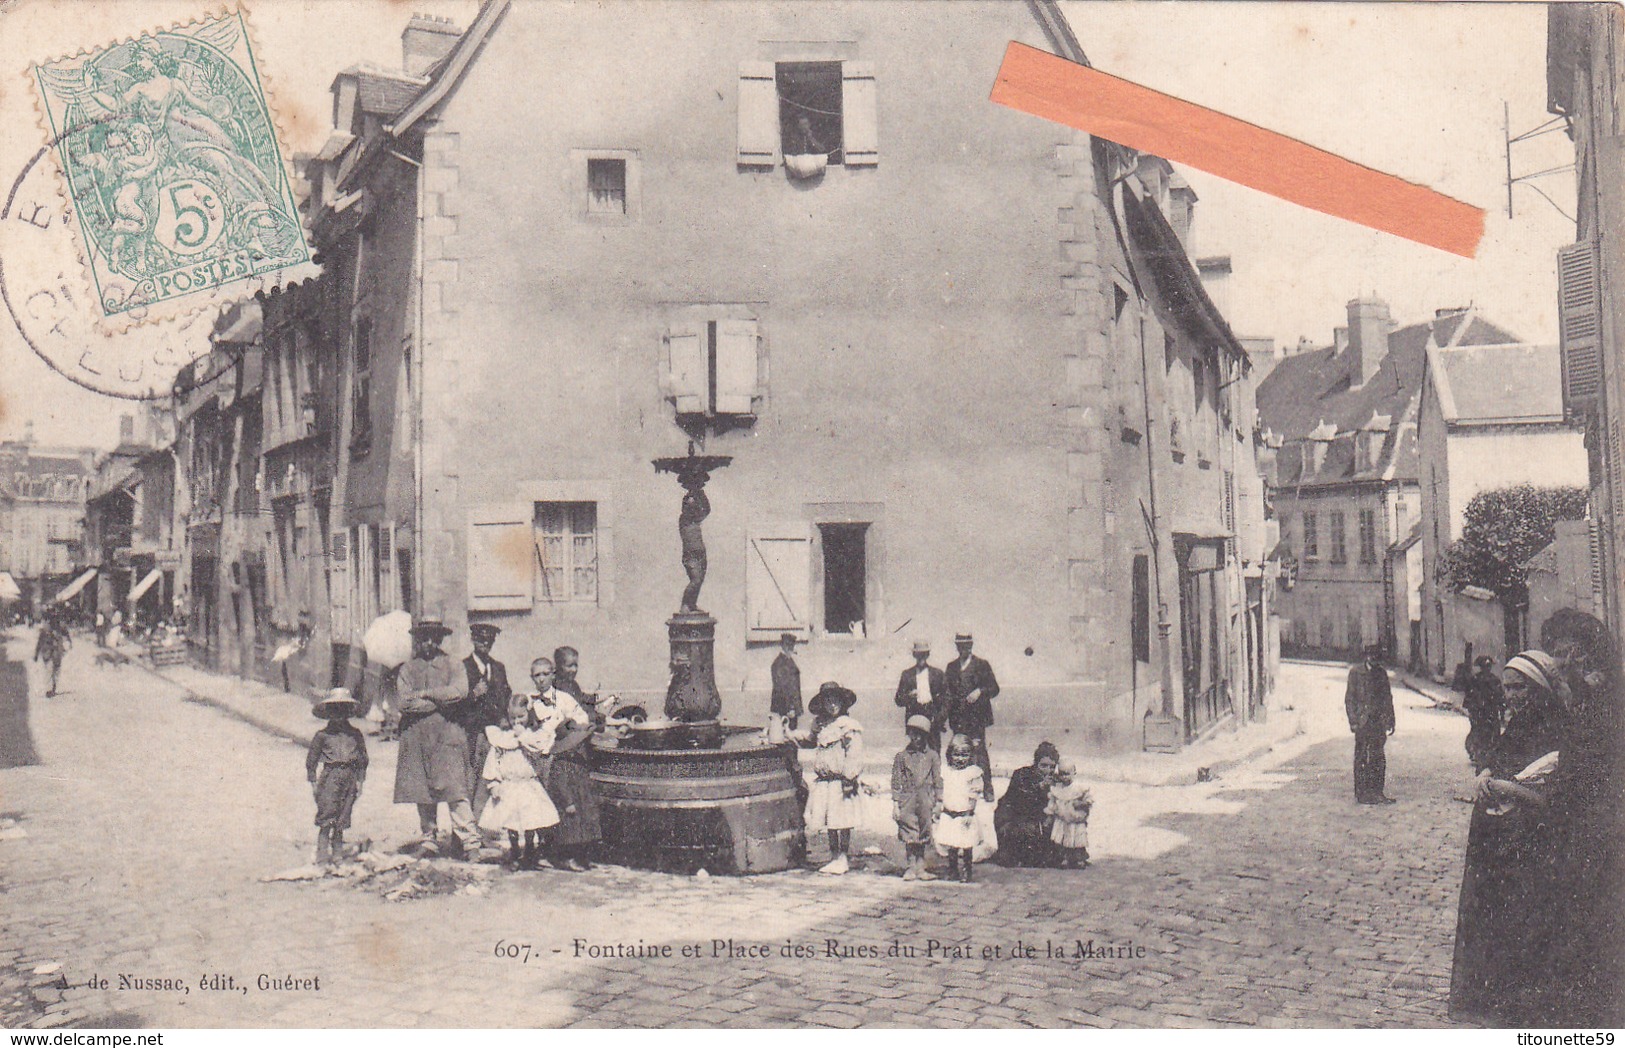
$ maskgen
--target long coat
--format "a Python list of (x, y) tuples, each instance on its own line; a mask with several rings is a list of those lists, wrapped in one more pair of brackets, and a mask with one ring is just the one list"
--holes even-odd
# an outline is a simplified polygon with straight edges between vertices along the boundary
[(1386, 671), (1380, 666), (1367, 668), (1363, 663), (1350, 668), (1345, 697), (1345, 706), (1350, 728), (1356, 735), (1383, 735), (1395, 727), (1395, 713), (1391, 689)]
[[(451, 714), (452, 719), (463, 728), (468, 745), (470, 797), (474, 804), (475, 814), (479, 814), (488, 798), (488, 788), (482, 774), (491, 745), (485, 728), (500, 724), (505, 716), (508, 702), (512, 694), (504, 664), (494, 659), (487, 659), (489, 678), (482, 672), (474, 656), (470, 655), (461, 660), (469, 684), (467, 697)], [(473, 689), (483, 678), (487, 683), (487, 691), (483, 698), (475, 699)]]
[(466, 681), (449, 655), (439, 652), (429, 659), (413, 658), (399, 668), (397, 688), (401, 703), (401, 732), (394, 795), (394, 803), (452, 803), (469, 800), (468, 743), (464, 729), (447, 716), (466, 698)]
[[(999, 694), (999, 686), (989, 663), (980, 657), (972, 655), (967, 665), (956, 659), (947, 666), (944, 675), (949, 701), (948, 723), (954, 732), (974, 736), (983, 734), (994, 722), (991, 700)], [(967, 695), (981, 688), (981, 698), (973, 703), (965, 701)]]
[(905, 725), (909, 718), (918, 715), (926, 717), (932, 724), (930, 735), (933, 748), (937, 748), (949, 711), (948, 692), (945, 673), (940, 669), (927, 666), (928, 694), (922, 698), (918, 693), (918, 666), (911, 666), (902, 672), (895, 698), (896, 705), (903, 708)]
[(770, 700), (770, 713), (798, 720), (803, 712), (802, 692), (799, 667), (789, 654), (782, 652), (771, 663), (771, 676), (772, 688)]

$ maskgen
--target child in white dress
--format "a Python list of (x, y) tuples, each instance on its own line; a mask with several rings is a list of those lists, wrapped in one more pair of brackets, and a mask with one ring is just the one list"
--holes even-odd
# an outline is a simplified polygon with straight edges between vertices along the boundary
[(949, 878), (969, 884), (972, 879), (973, 850), (981, 843), (980, 828), (975, 819), (975, 809), (984, 791), (983, 771), (975, 764), (975, 751), (966, 736), (955, 734), (949, 744), (946, 759), (947, 766), (942, 770), (941, 803), (934, 834), (937, 847), (949, 857)]
[[(539, 860), (541, 831), (559, 824), (560, 817), (538, 776), (532, 757), (551, 748), (553, 737), (551, 731), (544, 734), (525, 727), (530, 705), (524, 694), (515, 694), (510, 698), (503, 724), (489, 726), (484, 730), (490, 747), (482, 772), (490, 797), (478, 820), (479, 828), (492, 832), (506, 831), (510, 842), (510, 853), (506, 861), (511, 867), (534, 867)], [(520, 835), (525, 841), (521, 850)]]
[(1055, 816), (1050, 840), (1058, 846), (1058, 863), (1065, 868), (1084, 868), (1089, 865), (1088, 844), (1088, 822), (1092, 808), (1092, 796), (1084, 784), (1076, 779), (1076, 767), (1074, 761), (1062, 759), (1057, 766), (1054, 783), (1051, 787), (1046, 813)]
[(796, 741), (813, 747), (812, 766), (814, 780), (810, 786), (805, 812), (805, 826), (808, 833), (827, 830), (832, 858), (819, 872), (835, 875), (848, 873), (851, 831), (861, 819), (859, 776), (863, 766), (862, 727), (848, 712), (857, 699), (855, 693), (833, 682), (826, 682), (807, 706), (816, 718), (810, 731), (799, 735)]

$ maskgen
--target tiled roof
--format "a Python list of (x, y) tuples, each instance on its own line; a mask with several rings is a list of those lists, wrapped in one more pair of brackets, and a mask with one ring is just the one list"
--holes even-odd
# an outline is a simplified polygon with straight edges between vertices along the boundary
[[(1275, 482), (1278, 486), (1301, 486), (1386, 477), (1415, 478), (1418, 472), (1414, 420), (1415, 403), (1421, 387), (1427, 345), (1447, 345), (1454, 340), (1466, 345), (1515, 342), (1517, 337), (1468, 311), (1394, 329), (1388, 336), (1389, 350), (1371, 379), (1360, 386), (1352, 386), (1351, 358), (1328, 347), (1287, 356), (1268, 374), (1256, 393), (1262, 425), (1282, 439)], [(1324, 425), (1323, 433), (1336, 429), (1337, 438), (1323, 442), (1323, 460), (1316, 466), (1309, 437)], [(1372, 450), (1367, 462), (1358, 461), (1355, 436), (1364, 430)]]
[(1455, 422), (1524, 421), (1554, 421), (1563, 418), (1560, 350), (1554, 346), (1515, 344), (1442, 348), (1436, 351), (1436, 359), (1443, 374), (1439, 378), (1446, 419)]

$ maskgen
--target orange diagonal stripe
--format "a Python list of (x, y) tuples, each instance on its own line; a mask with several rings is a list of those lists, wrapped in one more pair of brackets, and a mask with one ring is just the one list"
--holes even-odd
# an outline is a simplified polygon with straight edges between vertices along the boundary
[(1007, 50), (990, 99), (996, 103), (1078, 129), (1119, 144), (1188, 165), (1312, 209), (1466, 257), (1473, 257), (1484, 230), (1484, 210), (1260, 127), (1012, 41)]

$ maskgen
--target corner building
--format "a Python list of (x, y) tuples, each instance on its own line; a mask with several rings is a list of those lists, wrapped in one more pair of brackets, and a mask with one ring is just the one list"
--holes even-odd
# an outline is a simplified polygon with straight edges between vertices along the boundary
[(278, 301), (321, 303), (311, 344), (329, 359), (336, 416), (330, 530), (320, 538), (328, 605), (314, 611), (318, 646), (342, 655), (376, 613), (398, 607), (503, 627), (497, 654), (515, 668), (563, 643), (582, 649), (584, 683), (659, 705), (668, 674), (664, 626), (684, 585), (676, 527), (681, 489), (650, 462), (696, 446), (734, 459), (709, 482), (708, 575), (699, 603), (718, 619), (715, 666), (729, 720), (761, 721), (778, 635), (797, 632), (805, 684), (833, 678), (859, 690), (867, 720), (890, 727), (892, 692), (914, 636), (930, 638), (939, 665), (966, 628), (999, 674), (998, 724), (1064, 729), (1095, 750), (1140, 748), (1154, 720), (1159, 743), (1172, 746), (1261, 714), (1272, 670), (1261, 594), (1266, 544), (1246, 356), (1205, 293), (1186, 252), (1195, 199), (1167, 164), (988, 102), (992, 78), (1011, 39), (1085, 60), (1058, 9), (1047, 3), (691, 3), (513, 4), (492, 0), (466, 29), (418, 17), (406, 29), (402, 72), (354, 68), (334, 81), (335, 136), (307, 165), (323, 288), (269, 301), (266, 331), (279, 329)]

